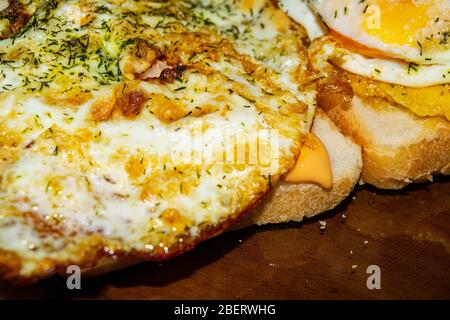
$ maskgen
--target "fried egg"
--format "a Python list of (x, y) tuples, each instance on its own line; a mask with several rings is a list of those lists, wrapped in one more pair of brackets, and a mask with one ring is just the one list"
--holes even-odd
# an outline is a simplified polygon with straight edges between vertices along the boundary
[[(325, 61), (329, 61), (345, 70), (374, 80), (411, 87), (424, 87), (450, 83), (450, 45), (448, 41), (448, 34), (450, 11), (449, 1), (399, 1), (383, 0), (361, 1), (299, 1), (280, 0), (281, 5), (294, 20), (304, 26), (313, 39), (317, 38), (325, 34), (328, 40), (322, 41), (323, 47), (315, 52)], [(312, 12), (321, 20), (314, 20), (309, 16)]]
[[(450, 120), (450, 64), (448, 58), (449, 47), (448, 43), (449, 1), (390, 1), (386, 0), (376, 1), (298, 1), (279, 0), (280, 7), (294, 20), (305, 28), (312, 42), (309, 51), (312, 64), (325, 75), (332, 73), (337, 70), (348, 78), (355, 93), (366, 98), (377, 97), (407, 108), (419, 116), (443, 116)], [(368, 29), (370, 23), (379, 23), (380, 28)], [(311, 15), (317, 18), (312, 20)]]
[[(71, 1), (40, 1), (32, 18), (18, 33), (0, 42), (0, 272), (4, 278), (22, 281), (36, 280), (58, 272), (64, 273), (67, 265), (76, 264), (82, 268), (95, 266), (104, 256), (112, 261), (124, 256), (147, 260), (163, 260), (182, 253), (201, 241), (219, 233), (256, 203), (278, 180), (294, 166), (301, 147), (301, 137), (309, 132), (315, 110), (315, 90), (297, 85), (302, 78), (307, 84), (305, 55), (299, 51), (304, 33), (269, 1), (188, 0), (158, 1), (107, 0)], [(276, 138), (274, 146), (260, 143), (268, 136)], [(251, 150), (256, 145), (259, 157), (250, 162)], [(238, 150), (243, 150), (244, 159), (237, 159)], [(234, 155), (224, 159), (224, 153)]]
[(396, 60), (381, 58), (370, 58), (350, 50), (332, 36), (328, 36), (316, 41), (312, 48), (312, 60), (319, 65), (323, 64), (328, 61), (341, 68), (349, 72), (371, 79), (391, 84), (395, 84), (413, 88), (419, 88), (450, 83), (450, 65), (420, 65), (413, 63), (404, 62), (400, 60)]
[(379, 55), (391, 58), (397, 58), (409, 62), (420, 64), (448, 64), (450, 60), (450, 44), (447, 39), (450, 26), (450, 0), (372, 0), (360, 1), (348, 0), (342, 1), (318, 0), (310, 2), (311, 7), (317, 12), (330, 29), (358, 44), (377, 51)]

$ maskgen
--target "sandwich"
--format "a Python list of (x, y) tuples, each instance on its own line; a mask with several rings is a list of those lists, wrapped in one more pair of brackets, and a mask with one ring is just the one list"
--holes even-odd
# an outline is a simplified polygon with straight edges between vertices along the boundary
[(361, 181), (383, 189), (400, 189), (411, 183), (431, 180), (435, 174), (450, 174), (450, 44), (448, 39), (450, 24), (450, 7), (448, 1), (427, 0), (407, 1), (379, 0), (351, 1), (316, 0), (312, 1), (280, 0), (280, 6), (287, 14), (304, 27), (311, 42), (309, 49), (311, 62), (318, 72), (318, 104), (341, 130), (345, 134), (362, 147), (363, 165)]
[(105, 0), (30, 1), (10, 0), (1, 2), (0, 15), (0, 277), (13, 282), (30, 283), (58, 273), (65, 276), (68, 265), (77, 265), (87, 274), (98, 274), (141, 261), (160, 261), (182, 254), (200, 242), (219, 234), (238, 221), (243, 225), (299, 221), (334, 207), (349, 194), (359, 179), (362, 163), (360, 147), (340, 133), (324, 112), (316, 111), (318, 82), (307, 52), (308, 37), (302, 27), (295, 23), (271, 1), (175, 0), (169, 1)]

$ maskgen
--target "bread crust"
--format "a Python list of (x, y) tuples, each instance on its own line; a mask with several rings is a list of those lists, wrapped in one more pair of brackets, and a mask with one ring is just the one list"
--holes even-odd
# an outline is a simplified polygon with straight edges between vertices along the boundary
[[(345, 134), (349, 136), (362, 147), (364, 164), (361, 178), (361, 182), (370, 184), (382, 189), (400, 189), (411, 183), (418, 183), (430, 180), (437, 174), (450, 174), (450, 122), (442, 118), (421, 118), (402, 108), (377, 99), (365, 99), (355, 96), (351, 104), (344, 108), (340, 107), (324, 106), (327, 114)], [(365, 113), (361, 112), (362, 109), (371, 109), (368, 111), (377, 113), (387, 121), (394, 119), (400, 114), (408, 121), (408, 128), (404, 128), (403, 123), (398, 123), (396, 127), (378, 126), (369, 127), (367, 123), (378, 121), (374, 119), (368, 119)], [(403, 130), (412, 130), (419, 133), (413, 137), (407, 137), (394, 141), (390, 138)]]

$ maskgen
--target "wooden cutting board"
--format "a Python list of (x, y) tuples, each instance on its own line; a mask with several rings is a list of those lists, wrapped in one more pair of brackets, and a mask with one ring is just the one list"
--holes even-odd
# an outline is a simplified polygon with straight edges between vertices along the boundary
[[(14, 288), (4, 285), (0, 286), (0, 298), (153, 299), (382, 299), (450, 298), (450, 178), (441, 178), (434, 183), (411, 187), (401, 192), (386, 192), (367, 187), (360, 187), (348, 200), (333, 211), (300, 224), (295, 223), (264, 227), (254, 227), (229, 233), (208, 241), (186, 255), (162, 264), (145, 263), (93, 279), (82, 279), (82, 290), (69, 292), (63, 279), (55, 277), (27, 288)], [(379, 267), (381, 289), (368, 290), (366, 282), (369, 275), (366, 269), (373, 264)], [(326, 221), (326, 229), (321, 232), (319, 220)]]

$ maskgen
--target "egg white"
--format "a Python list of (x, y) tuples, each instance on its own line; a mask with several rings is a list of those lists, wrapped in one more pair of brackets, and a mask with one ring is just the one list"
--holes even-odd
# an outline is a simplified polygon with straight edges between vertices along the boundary
[(318, 64), (328, 61), (341, 68), (347, 71), (367, 78), (392, 84), (396, 84), (411, 87), (424, 87), (442, 84), (450, 83), (450, 65), (421, 65), (403, 62), (400, 60), (391, 60), (376, 58), (368, 58), (347, 49), (332, 39), (325, 38), (315, 44), (315, 49), (312, 58)]
[(321, 36), (325, 35), (327, 31), (325, 26), (322, 22), (318, 15), (315, 14), (311, 9), (308, 4), (311, 1), (307, 0), (298, 0), (294, 1), (290, 0), (279, 0), (278, 2), (281, 9), (287, 14), (295, 21), (303, 26), (307, 32), (309, 38), (312, 40)]

